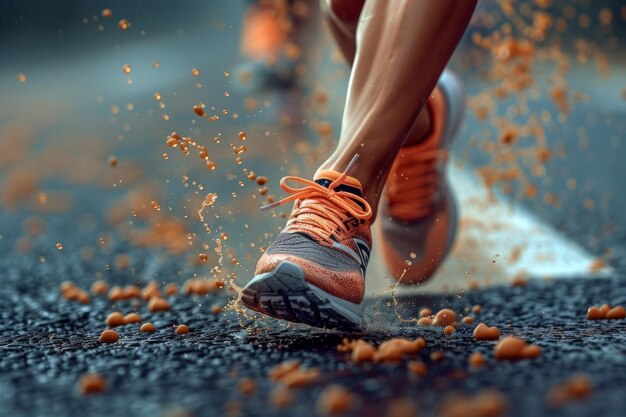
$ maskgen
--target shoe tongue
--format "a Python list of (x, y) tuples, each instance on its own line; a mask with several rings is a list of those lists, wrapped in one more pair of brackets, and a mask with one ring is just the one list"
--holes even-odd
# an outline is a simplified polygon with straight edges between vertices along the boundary
[[(334, 191), (343, 191), (351, 193), (356, 195), (362, 198), (362, 187), (360, 181), (353, 177), (347, 176), (342, 183), (335, 187)], [(315, 175), (314, 180), (317, 183), (327, 188), (331, 185), (330, 184), (342, 175), (340, 172), (332, 170), (322, 170)]]

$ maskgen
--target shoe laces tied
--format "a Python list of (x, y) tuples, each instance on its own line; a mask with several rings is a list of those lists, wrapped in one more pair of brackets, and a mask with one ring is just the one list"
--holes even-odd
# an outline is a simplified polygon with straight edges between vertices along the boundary
[[(328, 240), (331, 233), (336, 231), (349, 232), (344, 223), (351, 216), (360, 220), (369, 219), (372, 215), (371, 205), (362, 197), (347, 191), (339, 191), (335, 189), (345, 182), (349, 171), (359, 158), (357, 153), (341, 175), (326, 187), (313, 181), (294, 176), (283, 177), (280, 182), (281, 188), (290, 195), (276, 202), (262, 206), (260, 210), (268, 210), (292, 201), (297, 201), (287, 227), (295, 221), (312, 226), (308, 231), (314, 233), (323, 240)], [(288, 182), (298, 183), (305, 186), (299, 188), (290, 186)]]
[(402, 175), (395, 173), (398, 177), (393, 179), (388, 186), (388, 204), (390, 213), (395, 217), (407, 220), (412, 220), (424, 217), (431, 214), (434, 210), (435, 198), (438, 190), (440, 175), (437, 171), (439, 166), (448, 159), (448, 152), (443, 149), (430, 149), (398, 159), (396, 172), (402, 172)]

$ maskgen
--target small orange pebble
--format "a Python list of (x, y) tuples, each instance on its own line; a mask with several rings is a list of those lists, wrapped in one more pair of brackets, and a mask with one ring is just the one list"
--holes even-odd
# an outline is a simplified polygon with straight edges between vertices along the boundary
[(407, 354), (413, 354), (418, 352), (426, 346), (426, 342), (423, 338), (419, 338), (413, 341), (401, 338), (393, 338), (380, 344), (374, 355), (374, 361), (379, 362), (396, 362), (401, 360)]
[(498, 328), (494, 326), (489, 328), (485, 323), (480, 323), (474, 330), (474, 338), (477, 340), (496, 340), (500, 338), (500, 332)]
[(125, 19), (121, 19), (118, 23), (118, 27), (123, 30), (126, 30), (131, 26), (129, 22)]
[(480, 367), (484, 365), (485, 363), (485, 358), (483, 354), (479, 352), (474, 352), (470, 354), (469, 359), (469, 365), (472, 367)]
[(129, 64), (124, 64), (122, 68), (122, 72), (127, 75), (131, 74), (132, 72), (132, 66)]
[(438, 326), (444, 327), (452, 324), (456, 322), (457, 316), (455, 312), (449, 309), (443, 309), (436, 313), (433, 321), (433, 325)]
[(318, 380), (322, 373), (317, 369), (313, 368), (309, 369), (300, 369), (298, 368), (288, 373), (281, 378), (280, 381), (283, 385), (289, 388), (299, 388), (307, 386)]
[(143, 324), (142, 324), (140, 328), (140, 332), (152, 333), (156, 332), (157, 329), (156, 328), (152, 323), (148, 322)]
[(432, 325), (432, 319), (429, 317), (421, 317), (417, 322), (418, 325), (423, 326), (428, 326)]
[(169, 283), (164, 287), (164, 291), (166, 295), (171, 296), (177, 294), (179, 289), (177, 284), (173, 283)]
[(252, 180), (256, 180), (257, 177), (255, 172), (253, 171), (251, 171), (248, 175), (247, 177), (248, 179), (254, 181)]
[(189, 332), (189, 328), (188, 326), (184, 324), (181, 324), (177, 326), (175, 330), (175, 333), (179, 335), (186, 334)]
[(490, 417), (500, 417), (504, 416), (507, 408), (507, 403), (506, 399), (501, 393), (491, 390), (484, 390), (470, 397), (464, 396), (452, 396), (442, 402), (439, 408), (438, 415), (450, 417), (455, 416)]
[(192, 71), (192, 75), (196, 77), (198, 77), (200, 74), (200, 70), (197, 68), (193, 68)]
[(115, 327), (120, 326), (126, 324), (124, 317), (119, 311), (116, 311), (110, 314), (109, 314), (106, 320), (106, 324), (110, 327)]
[(541, 353), (541, 349), (538, 345), (532, 344), (528, 345), (524, 348), (522, 353), (525, 358), (532, 359), (539, 357)]
[(112, 17), (113, 13), (111, 9), (110, 8), (106, 8), (101, 11), (101, 15), (105, 18), (109, 18)]
[(125, 297), (124, 296), (122, 288), (118, 286), (114, 286), (109, 290), (108, 297), (111, 302), (113, 302), (121, 300)]
[(123, 297), (126, 299), (137, 298), (141, 298), (142, 293), (141, 289), (137, 286), (133, 285), (129, 285), (123, 288)]
[(141, 316), (137, 313), (136, 312), (132, 312), (125, 315), (124, 318), (125, 324), (131, 324), (140, 323), (141, 321)]
[(263, 176), (260, 176), (256, 178), (256, 181), (258, 185), (262, 186), (266, 184), (268, 180), (267, 177)]
[(279, 381), (288, 374), (300, 368), (300, 362), (297, 360), (289, 360), (276, 365), (269, 370), (268, 376), (271, 381)]
[(472, 312), (475, 314), (480, 314), (482, 310), (482, 307), (480, 305), (476, 305), (472, 307)]
[(322, 391), (318, 399), (316, 406), (317, 411), (321, 414), (330, 415), (336, 415), (348, 412), (353, 406), (354, 400), (352, 394), (346, 389), (340, 386), (332, 385)]
[(528, 285), (528, 281), (526, 272), (520, 272), (515, 276), (511, 282), (511, 286), (516, 287), (523, 287)]
[(56, 246), (56, 247), (58, 250), (62, 250), (63, 249), (63, 245), (61, 243), (57, 243)]
[(205, 113), (202, 107), (195, 105), (194, 107), (193, 105), (193, 110), (197, 115), (201, 117), (205, 115)]
[(407, 366), (410, 372), (418, 376), (425, 376), (427, 373), (428, 369), (426, 365), (423, 362), (419, 361), (410, 361)]
[(422, 308), (419, 313), (419, 317), (422, 318), (427, 317), (432, 315), (432, 313), (431, 309), (427, 308)]
[(622, 319), (626, 318), (626, 311), (624, 307), (620, 305), (621, 306), (618, 306), (614, 307), (607, 312), (606, 319)]
[(91, 291), (93, 294), (100, 295), (104, 295), (107, 293), (108, 289), (108, 284), (103, 280), (97, 280), (92, 283), (91, 287)]
[(437, 362), (443, 360), (445, 356), (444, 352), (440, 351), (434, 351), (436, 352), (432, 352), (430, 355), (431, 360)]
[(588, 308), (586, 319), (587, 317), (587, 320), (598, 320), (605, 319), (607, 315), (603, 314), (602, 314), (601, 310), (597, 307), (596, 306), (592, 306)]
[(528, 358), (536, 358), (540, 353), (540, 348), (535, 345), (528, 345), (527, 342), (514, 336), (507, 336), (500, 341), (494, 348), (494, 354), (497, 360), (508, 359), (510, 360)]
[(590, 378), (586, 375), (579, 374), (571, 377), (566, 381), (553, 387), (548, 393), (545, 400), (553, 407), (560, 407), (571, 401), (575, 400), (586, 399), (593, 393), (593, 384)]
[(113, 167), (116, 167), (118, 164), (118, 158), (112, 155), (108, 157), (108, 164)]
[(608, 304), (603, 304), (603, 305), (599, 307), (599, 309), (604, 318), (606, 316), (611, 308), (612, 307)]
[(164, 299), (160, 297), (154, 297), (152, 298), (151, 298), (148, 304), (148, 308), (150, 312), (157, 312), (168, 311), (171, 307), (169, 303)]
[(467, 316), (463, 318), (462, 321), (464, 324), (468, 324), (469, 325), (474, 323), (474, 321), (473, 317), (469, 316)]
[(241, 140), (245, 140), (247, 139), (247, 135), (245, 131), (240, 131), (238, 134), (239, 139)]
[(209, 258), (207, 254), (205, 253), (200, 253), (198, 256), (200, 261), (203, 262), (204, 262), (208, 261), (208, 257)]
[(249, 396), (255, 393), (256, 391), (256, 385), (254, 381), (250, 378), (244, 378), (239, 381), (238, 386), (239, 392), (243, 394), (244, 395)]
[(220, 314), (222, 311), (223, 310), (221, 306), (217, 305), (215, 305), (211, 307), (211, 312), (214, 314)]
[(362, 340), (358, 340), (353, 349), (352, 348), (352, 353), (351, 357), (352, 361), (356, 363), (369, 362), (373, 361), (376, 350), (372, 345)]
[(450, 334), (454, 333), (455, 329), (453, 326), (449, 325), (444, 328), (444, 334), (447, 335), (452, 335)]
[(142, 291), (142, 296), (145, 300), (149, 300), (154, 297), (159, 297), (160, 295), (160, 291), (158, 287), (158, 284), (154, 281), (152, 281), (146, 285)]
[(87, 395), (101, 393), (107, 391), (107, 382), (105, 378), (101, 375), (92, 373), (88, 373), (82, 375), (77, 382), (76, 386), (78, 391), (82, 395)]
[(114, 343), (118, 341), (119, 340), (119, 336), (117, 332), (109, 329), (110, 330), (105, 330), (101, 333), (99, 337), (99, 341), (102, 343)]
[(287, 388), (282, 386), (278, 386), (273, 389), (270, 393), (269, 400), (271, 404), (275, 407), (279, 409), (285, 409), (293, 404), (293, 394), (291, 390)]

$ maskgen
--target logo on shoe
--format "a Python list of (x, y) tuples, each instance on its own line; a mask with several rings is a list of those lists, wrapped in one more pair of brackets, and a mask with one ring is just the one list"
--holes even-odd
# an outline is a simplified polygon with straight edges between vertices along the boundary
[(341, 243), (334, 241), (332, 246), (342, 250), (348, 254), (356, 261), (359, 266), (360, 271), (362, 276), (365, 277), (366, 269), (369, 260), (370, 254), (370, 249), (368, 243), (361, 239), (357, 238), (353, 238), (354, 243), (357, 250), (355, 251), (349, 247)]

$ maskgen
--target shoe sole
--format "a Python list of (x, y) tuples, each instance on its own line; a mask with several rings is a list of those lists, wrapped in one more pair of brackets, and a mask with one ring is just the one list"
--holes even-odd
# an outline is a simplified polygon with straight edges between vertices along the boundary
[(243, 289), (242, 302), (250, 309), (272, 317), (298, 323), (302, 323), (312, 326), (322, 328), (356, 332), (363, 330), (363, 324), (362, 305), (349, 302), (334, 296), (307, 282), (304, 277), (304, 272), (297, 264), (283, 260), (273, 271), (258, 275), (251, 280)]

